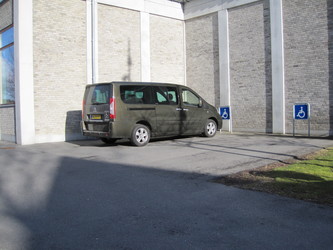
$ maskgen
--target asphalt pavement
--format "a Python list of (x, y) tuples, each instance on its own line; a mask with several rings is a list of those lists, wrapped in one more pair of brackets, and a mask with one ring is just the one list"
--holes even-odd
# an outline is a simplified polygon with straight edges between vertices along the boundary
[(213, 178), (247, 169), (251, 169), (275, 162), (297, 159), (301, 156), (333, 145), (333, 140), (324, 138), (308, 138), (266, 135), (226, 134), (219, 134), (213, 138), (192, 137), (153, 141), (145, 147), (133, 147), (125, 140), (113, 145), (106, 145), (99, 141), (83, 141), (39, 144), (24, 146), (0, 142), (0, 249), (30, 250), (43, 249), (239, 249), (331, 249), (333, 245), (333, 208), (325, 206), (264, 193), (239, 189), (212, 182)]

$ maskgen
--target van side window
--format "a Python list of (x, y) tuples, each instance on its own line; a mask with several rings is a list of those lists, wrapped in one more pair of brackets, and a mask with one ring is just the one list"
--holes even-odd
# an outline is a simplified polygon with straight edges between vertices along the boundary
[(131, 104), (152, 104), (154, 103), (152, 99), (151, 91), (151, 87), (147, 86), (120, 86), (120, 90), (121, 98), (124, 103)]
[(155, 100), (157, 104), (172, 105), (177, 105), (178, 103), (178, 98), (177, 91), (176, 87), (154, 87), (153, 93), (154, 93)]
[(194, 93), (187, 89), (182, 89), (182, 94), (183, 104), (186, 105), (194, 106), (198, 107), (200, 102), (200, 98), (194, 94)]

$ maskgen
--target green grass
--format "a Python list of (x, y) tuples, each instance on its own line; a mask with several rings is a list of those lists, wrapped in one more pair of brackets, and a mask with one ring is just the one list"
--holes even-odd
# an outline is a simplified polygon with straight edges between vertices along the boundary
[(289, 165), (281, 166), (269, 166), (251, 171), (247, 171), (229, 176), (225, 177), (218, 181), (228, 185), (239, 186), (237, 187), (273, 193), (280, 195), (329, 205), (333, 207), (333, 148), (328, 148), (310, 156), (308, 160), (301, 160)]

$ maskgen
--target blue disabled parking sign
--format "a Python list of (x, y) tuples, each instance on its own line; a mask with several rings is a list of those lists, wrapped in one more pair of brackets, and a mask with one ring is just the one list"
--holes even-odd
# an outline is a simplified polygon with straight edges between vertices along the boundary
[(230, 107), (228, 106), (224, 106), (226, 107), (220, 107), (220, 114), (222, 118), (222, 119), (226, 120), (230, 120)]
[(307, 103), (302, 103), (298, 104), (294, 104), (294, 113), (293, 111), (294, 119), (297, 120), (306, 120), (310, 118), (310, 105)]

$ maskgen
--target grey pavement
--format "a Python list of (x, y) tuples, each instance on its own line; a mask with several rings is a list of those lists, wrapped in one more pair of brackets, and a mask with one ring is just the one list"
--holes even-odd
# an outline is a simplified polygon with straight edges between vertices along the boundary
[(142, 148), (132, 147), (126, 140), (109, 146), (97, 141), (85, 141), (41, 144), (22, 146), (0, 142), (0, 249), (164, 249), (331, 249), (333, 245), (333, 208), (326, 206), (253, 191), (243, 190), (209, 181), (219, 176), (257, 167), (278, 161), (285, 161), (333, 145), (333, 140), (321, 138), (299, 138), (265, 135), (219, 134), (213, 138), (194, 137), (155, 141)]

